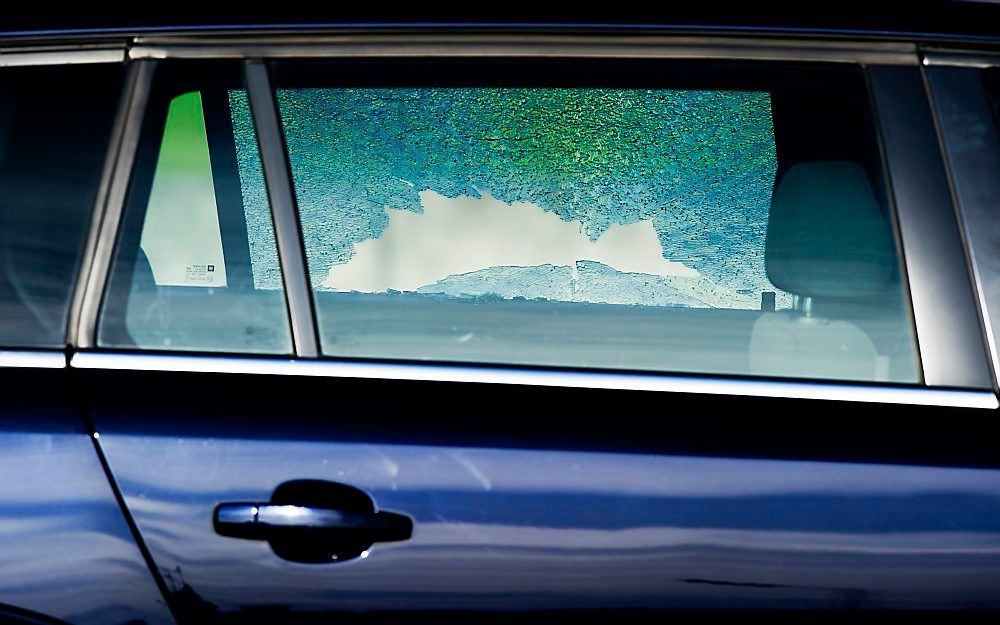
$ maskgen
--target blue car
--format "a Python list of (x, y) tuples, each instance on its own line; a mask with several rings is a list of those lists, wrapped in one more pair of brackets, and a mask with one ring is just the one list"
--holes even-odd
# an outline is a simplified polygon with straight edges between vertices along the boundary
[(676, 20), (406, 23), (386, 19), (198, 24), (159, 22), (0, 27), (0, 617), (15, 623), (653, 622), (728, 619), (734, 622), (994, 622), (1000, 612), (1000, 457), (997, 434), (1000, 315), (1000, 37), (969, 17), (1000, 13), (964, 4), (966, 22), (900, 26)]

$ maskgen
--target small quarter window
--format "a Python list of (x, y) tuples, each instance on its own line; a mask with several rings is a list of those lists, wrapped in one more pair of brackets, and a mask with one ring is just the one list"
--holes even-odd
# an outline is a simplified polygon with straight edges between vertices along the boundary
[(210, 66), (194, 77), (177, 67), (165, 67), (158, 73), (147, 114), (100, 330), (99, 345), (109, 347), (139, 347), (147, 349), (271, 353), (291, 353), (291, 341), (272, 224), (248, 102), (235, 67), (217, 68)]

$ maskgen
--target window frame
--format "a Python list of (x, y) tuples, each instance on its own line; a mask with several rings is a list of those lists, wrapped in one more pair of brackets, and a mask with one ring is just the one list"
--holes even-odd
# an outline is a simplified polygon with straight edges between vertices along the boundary
[(995, 215), (996, 198), (1000, 196), (1000, 179), (996, 175), (1000, 168), (1000, 118), (991, 109), (991, 98), (986, 83), (986, 71), (1000, 72), (1000, 55), (965, 51), (933, 50), (924, 51), (922, 56), (928, 91), (934, 107), (935, 119), (949, 173), (955, 204), (966, 245), (967, 260), (971, 269), (985, 338), (990, 356), (994, 388), (998, 388), (1000, 373), (1000, 250), (997, 245), (1000, 235), (1000, 226)]
[[(131, 314), (130, 291), (151, 199), (166, 130), (165, 124), (175, 97), (193, 91), (199, 92), (203, 107), (210, 101), (219, 115), (213, 120), (206, 109), (202, 108), (201, 119), (205, 129), (214, 195), (212, 199), (216, 207), (222, 256), (215, 263), (225, 262), (229, 287), (214, 295), (246, 303), (246, 295), (260, 301), (253, 289), (246, 229), (236, 233), (224, 226), (235, 221), (243, 228), (244, 206), (235, 151), (220, 158), (216, 143), (220, 138), (217, 125), (230, 123), (226, 92), (243, 87), (243, 64), (230, 61), (202, 63), (179, 63), (173, 67), (143, 61), (149, 69), (142, 88), (147, 91), (142, 118), (135, 117), (140, 125), (135, 147), (129, 155), (131, 170), (117, 183), (124, 184), (124, 203), (111, 207), (118, 225), (102, 228), (99, 243), (112, 250), (110, 263), (103, 270), (103, 294), (99, 301), (87, 301), (86, 313), (97, 321), (94, 346), (109, 350), (162, 350), (183, 353), (226, 353), (286, 357), (295, 353), (288, 324), (288, 311), (284, 288), (271, 292), (281, 297), (259, 327), (274, 327), (278, 330), (271, 345), (267, 345), (268, 339), (254, 340), (256, 334), (247, 334), (250, 345), (245, 349), (226, 332), (215, 336), (229, 336), (217, 347), (197, 341), (188, 343), (183, 348), (159, 347), (134, 342), (125, 329)], [(188, 298), (184, 305), (218, 311), (211, 302), (213, 288), (192, 289), (188, 286), (157, 283), (156, 289), (166, 302), (173, 297)], [(273, 210), (268, 206), (260, 209), (261, 217), (273, 220)], [(220, 197), (220, 190), (235, 184), (227, 201)], [(214, 316), (227, 328), (232, 327), (225, 314)], [(187, 332), (202, 324), (180, 324)], [(228, 142), (232, 144), (233, 134), (229, 127)], [(152, 271), (155, 263), (151, 260), (146, 265)], [(227, 143), (226, 133), (222, 132), (222, 144)], [(225, 300), (216, 300), (225, 309)], [(223, 102), (212, 102), (219, 97)]]
[[(922, 249), (957, 249), (935, 282), (951, 284), (958, 300), (948, 304), (964, 319), (982, 319), (971, 270), (964, 261), (964, 247), (956, 222), (954, 231), (920, 227), (928, 214), (942, 214), (941, 191), (951, 200), (939, 150), (926, 146), (907, 166), (900, 154), (907, 148), (898, 130), (886, 137), (886, 117), (903, 103), (884, 87), (894, 79), (920, 73), (921, 60), (917, 46), (903, 42), (823, 41), (699, 36), (548, 34), (510, 32), (481, 34), (439, 32), (406, 34), (366, 33), (214, 37), (194, 35), (165, 35), (138, 38), (129, 52), (124, 129), (117, 144), (106, 196), (95, 216), (96, 242), (92, 268), (78, 290), (80, 315), (70, 333), (72, 346), (87, 353), (74, 356), (72, 366), (119, 368), (126, 360), (130, 369), (195, 370), (346, 377), (377, 377), (631, 389), (679, 392), (698, 381), (701, 393), (997, 408), (992, 369), (980, 324), (944, 325), (943, 302), (913, 295), (924, 286), (933, 260)], [(279, 245), (279, 260), (286, 283), (297, 282), (307, 287), (302, 295), (285, 288), (293, 324), (297, 321), (302, 341), (295, 340), (295, 358), (233, 357), (211, 353), (166, 355), (94, 349), (96, 323), (137, 139), (153, 69), (159, 59), (242, 59), (257, 83), (256, 93), (274, 94), (263, 61), (278, 59), (316, 59), (347, 56), (385, 59), (421, 57), (478, 58), (488, 57), (633, 58), (810, 62), (859, 64), (868, 78), (893, 216), (902, 253), (904, 290), (911, 304), (922, 381), (918, 386), (790, 380), (664, 373), (621, 373), (520, 366), (435, 365), (317, 360), (318, 335), (283, 137), (268, 135), (267, 124), (280, 124), (273, 100), (250, 96), (263, 161), (271, 160), (271, 176), (265, 171)], [(939, 168), (941, 175), (929, 184), (937, 195), (915, 208), (911, 185), (922, 175)], [(282, 249), (278, 218), (295, 225), (295, 237)], [(919, 125), (919, 120), (900, 121), (907, 129)]]
[(925, 386), (994, 389), (971, 272), (967, 259), (934, 118), (921, 69), (908, 71), (898, 67), (879, 65), (867, 68), (889, 186), (903, 252), (902, 256)]

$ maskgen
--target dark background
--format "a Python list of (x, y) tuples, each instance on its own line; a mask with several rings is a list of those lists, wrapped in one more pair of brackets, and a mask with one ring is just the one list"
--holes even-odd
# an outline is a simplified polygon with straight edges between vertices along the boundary
[(326, 6), (285, 0), (279, 3), (216, 2), (206, 7), (206, 3), (160, 2), (121, 7), (88, 3), (68, 8), (42, 4), (5, 6), (0, 19), (0, 34), (14, 34), (34, 31), (71, 30), (105, 31), (117, 29), (140, 30), (153, 28), (267, 25), (284, 26), (304, 25), (433, 23), (573, 25), (667, 25), (684, 28), (729, 27), (764, 30), (793, 28), (814, 31), (864, 31), (871, 34), (903, 34), (987, 38), (1000, 36), (1000, 3), (987, 0), (969, 1), (914, 0), (909, 2), (805, 1), (722, 2), (710, 0), (695, 2), (608, 2), (586, 7), (584, 3), (504, 2), (500, 7), (448, 9), (445, 3), (428, 2), (399, 8), (380, 3), (377, 10), (352, 3), (330, 3)]

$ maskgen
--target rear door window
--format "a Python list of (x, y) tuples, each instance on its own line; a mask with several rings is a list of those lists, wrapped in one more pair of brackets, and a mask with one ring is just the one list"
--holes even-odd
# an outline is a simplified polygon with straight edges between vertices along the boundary
[(63, 347), (69, 307), (105, 161), (111, 129), (120, 98), (123, 69), (120, 65), (0, 68), (0, 346)]
[[(273, 72), (296, 193), (323, 351), (335, 357), (533, 365), (918, 383), (916, 352), (892, 215), (863, 74), (857, 67), (771, 67), (712, 64), (413, 61), (277, 64)], [(260, 259), (272, 282), (278, 274), (268, 259)]]

